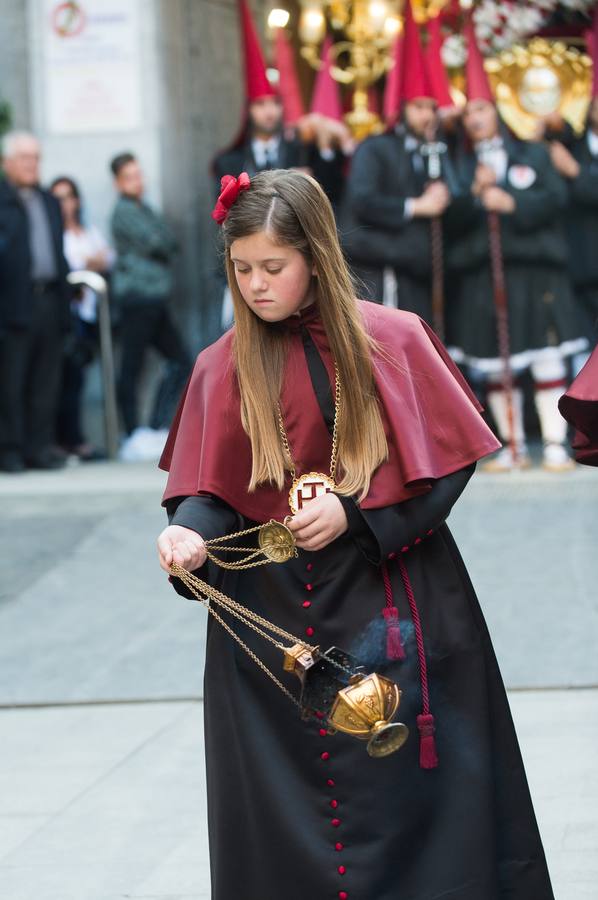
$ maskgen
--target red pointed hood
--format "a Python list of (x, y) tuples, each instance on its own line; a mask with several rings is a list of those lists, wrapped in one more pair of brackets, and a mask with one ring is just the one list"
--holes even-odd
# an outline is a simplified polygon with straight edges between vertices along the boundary
[(283, 105), (285, 126), (294, 124), (304, 115), (305, 111), (292, 47), (283, 28), (276, 29), (275, 44), (276, 65), (279, 73), (279, 95)]
[(323, 42), (321, 58), (323, 64), (316, 77), (314, 85), (310, 111), (342, 122), (343, 112), (338, 83), (333, 78), (330, 72), (329, 52), (332, 45), (332, 39), (328, 35)]
[(465, 21), (464, 32), (467, 48), (467, 57), (465, 70), (466, 78), (466, 92), (468, 101), (475, 100), (485, 100), (494, 104), (494, 99), (484, 65), (483, 58), (477, 43), (473, 21), (471, 16), (467, 16)]
[(414, 19), (410, 1), (406, 1), (405, 7), (403, 52), (402, 57), (402, 101), (407, 102), (420, 98), (428, 98), (435, 99), (430, 81), (420, 40), (419, 29)]
[(276, 92), (271, 85), (267, 77), (264, 58), (247, 0), (239, 0), (239, 6), (243, 46), (244, 50), (246, 94), (247, 99), (250, 103), (261, 98), (269, 96), (276, 96)]
[(387, 74), (383, 103), (383, 113), (385, 121), (390, 124), (394, 123), (399, 116), (401, 108), (402, 79), (404, 39), (403, 32), (400, 32), (396, 39), (393, 51), (393, 58), (394, 64)]
[(428, 21), (428, 43), (426, 49), (425, 58), (429, 79), (435, 99), (440, 107), (449, 107), (454, 106), (450, 91), (450, 85), (447, 73), (441, 57), (442, 43), (442, 38), (440, 24), (440, 17), (436, 16)]

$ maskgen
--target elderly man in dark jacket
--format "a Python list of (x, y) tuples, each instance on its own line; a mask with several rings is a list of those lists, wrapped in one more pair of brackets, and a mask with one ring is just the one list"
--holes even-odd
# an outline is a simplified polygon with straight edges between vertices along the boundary
[(62, 250), (63, 228), (59, 204), (53, 196), (39, 187), (40, 148), (35, 136), (14, 132), (5, 136), (2, 153), (4, 176), (0, 184), (0, 471), (19, 472), (26, 467), (47, 469), (59, 467), (64, 461), (53, 451), (54, 427), (60, 382), (63, 335), (69, 324), (69, 290), (66, 278), (68, 268)]

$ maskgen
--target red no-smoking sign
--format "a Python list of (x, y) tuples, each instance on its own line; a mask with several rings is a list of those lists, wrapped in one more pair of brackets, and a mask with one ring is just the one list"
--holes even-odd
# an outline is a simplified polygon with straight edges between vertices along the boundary
[(60, 37), (73, 37), (81, 33), (85, 26), (86, 20), (85, 14), (80, 3), (74, 2), (62, 2), (56, 5), (52, 12), (52, 28)]

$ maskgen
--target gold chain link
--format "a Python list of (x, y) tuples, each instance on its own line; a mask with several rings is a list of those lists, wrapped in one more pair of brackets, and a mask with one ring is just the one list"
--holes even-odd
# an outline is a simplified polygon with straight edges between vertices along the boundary
[(196, 597), (205, 603), (204, 595), (226, 609), (232, 614), (278, 648), (283, 649), (280, 643), (256, 626), (260, 625), (292, 644), (301, 643), (313, 652), (317, 649), (261, 616), (240, 603), (234, 600), (178, 565), (174, 563), (171, 567), (171, 573), (182, 580)]
[[(181, 579), (198, 600), (206, 607), (208, 611), (245, 651), (257, 665), (279, 688), (295, 705), (301, 709), (301, 705), (297, 698), (288, 690), (269, 668), (248, 646), (233, 629), (213, 608), (205, 597), (198, 591), (202, 591), (207, 595), (220, 593), (174, 563), (171, 567), (172, 574)], [(271, 638), (245, 620), (245, 623), (263, 637), (272, 640)], [(232, 614), (242, 619), (244, 618), (235, 612), (226, 604), (221, 604), (227, 607)], [(232, 604), (236, 603), (224, 595), (220, 595)], [(219, 601), (212, 595), (211, 600)], [(280, 645), (273, 641), (281, 650)], [(309, 648), (314, 650), (317, 648)]]
[[(243, 570), (267, 564), (271, 560), (265, 559), (254, 560), (259, 555), (261, 551), (257, 550), (241, 560), (233, 562), (226, 561), (218, 557), (206, 548), (207, 557), (215, 564), (222, 568), (230, 570)], [(250, 548), (234, 548), (240, 550)], [(232, 550), (233, 548), (227, 548), (227, 550)]]
[[(214, 538), (204, 542), (207, 556), (212, 562), (222, 568), (230, 570), (243, 570), (267, 564), (273, 560), (264, 553), (263, 548), (236, 546), (226, 546), (230, 541), (262, 530), (265, 525), (258, 525), (235, 533)], [(219, 547), (226, 552), (233, 553), (245, 553), (249, 555), (238, 560), (230, 561), (221, 559), (212, 550)], [(273, 519), (267, 525), (277, 524)], [(256, 559), (263, 553), (265, 558)], [(297, 556), (296, 548), (293, 555)]]
[[(341, 386), (338, 368), (335, 361), (334, 367), (335, 373), (335, 390), (333, 430), (330, 469), (330, 476), (333, 482), (335, 481), (338, 451), (338, 415), (341, 402)], [(280, 404), (278, 404), (278, 424), (283, 446), (287, 459), (289, 471), (293, 480), (296, 480), (296, 470), (282, 415)]]

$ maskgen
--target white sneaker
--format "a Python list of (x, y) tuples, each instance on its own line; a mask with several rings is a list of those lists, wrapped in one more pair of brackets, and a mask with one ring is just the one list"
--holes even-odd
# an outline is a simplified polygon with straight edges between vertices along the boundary
[(150, 429), (151, 433), (151, 440), (154, 447), (160, 456), (165, 444), (168, 437), (169, 431), (168, 429)]
[(119, 458), (123, 461), (132, 462), (155, 461), (159, 459), (166, 440), (167, 434), (166, 430), (156, 430), (146, 427), (139, 427), (132, 432), (122, 445), (119, 454)]
[(569, 471), (575, 469), (575, 464), (564, 445), (556, 443), (549, 443), (544, 446), (542, 467), (547, 471), (556, 472)]
[(514, 459), (510, 446), (505, 446), (490, 460), (481, 466), (482, 471), (490, 473), (503, 473), (524, 470), (530, 468), (531, 462), (526, 447), (519, 448)]

